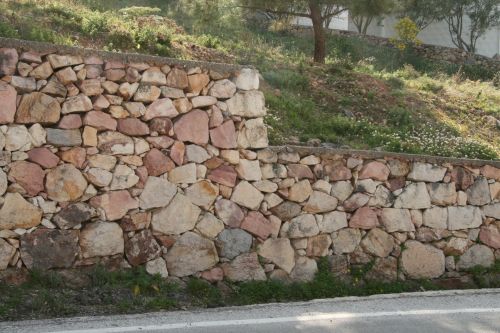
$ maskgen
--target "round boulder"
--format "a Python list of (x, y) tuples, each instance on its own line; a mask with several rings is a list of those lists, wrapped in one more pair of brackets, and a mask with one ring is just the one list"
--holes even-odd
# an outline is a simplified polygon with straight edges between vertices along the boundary
[(87, 182), (81, 172), (77, 168), (70, 164), (63, 164), (52, 170), (46, 175), (46, 191), (50, 199), (59, 202), (63, 202), (74, 201), (80, 198), (84, 193), (87, 186)]

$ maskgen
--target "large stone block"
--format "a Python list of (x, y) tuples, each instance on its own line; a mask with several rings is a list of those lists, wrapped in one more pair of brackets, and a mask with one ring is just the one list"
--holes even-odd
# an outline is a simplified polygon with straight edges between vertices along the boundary
[(419, 182), (438, 182), (442, 181), (444, 177), (446, 172), (446, 168), (433, 165), (428, 163), (414, 162), (411, 171), (408, 175), (408, 179)]
[(82, 230), (80, 234), (80, 245), (83, 258), (88, 258), (106, 256), (112, 256), (112, 255), (124, 253), (124, 244), (123, 231), (117, 223), (105, 222), (94, 222), (86, 225)]
[(62, 202), (75, 201), (82, 197), (87, 187), (87, 181), (79, 170), (70, 164), (63, 164), (49, 171), (46, 177), (46, 191), (49, 198), (55, 201)]
[(243, 254), (237, 257), (229, 263), (222, 264), (222, 268), (224, 272), (224, 276), (231, 281), (237, 282), (252, 281), (262, 281), (266, 280), (266, 275), (262, 267), (259, 262), (257, 254), (254, 252), (251, 253)]
[(265, 105), (264, 96), (262, 92), (255, 90), (250, 91), (241, 91), (237, 93), (230, 99), (226, 101), (228, 108), (229, 113), (234, 116), (239, 116), (247, 118), (253, 118), (264, 117), (266, 114), (266, 110)]
[(445, 271), (445, 257), (442, 251), (430, 245), (426, 245), (415, 241), (407, 241), (405, 244), (406, 249), (403, 251), (401, 259), (401, 267), (408, 277), (414, 279), (431, 279), (440, 277)]
[(290, 240), (285, 238), (279, 238), (277, 239), (270, 239), (266, 240), (263, 244), (258, 247), (258, 254), (272, 262), (282, 269), (288, 273), (291, 272), (295, 264), (294, 251), (290, 243)]
[(219, 251), (220, 256), (228, 259), (232, 259), (239, 255), (243, 253), (249, 252), (252, 245), (253, 240), (251, 235), (245, 231), (240, 229), (224, 229), (218, 236), (216, 241), (216, 245)]
[(17, 91), (13, 87), (6, 83), (0, 80), (0, 105), (2, 105), (2, 108), (0, 108), (0, 124), (8, 124), (13, 123), (16, 111)]
[(23, 263), (30, 269), (46, 270), (54, 268), (68, 268), (72, 266), (79, 252), (78, 240), (79, 238), (79, 231), (75, 230), (39, 229), (31, 233), (21, 236), (20, 252)]
[(166, 259), (168, 271), (171, 276), (182, 277), (192, 275), (198, 272), (206, 270), (216, 265), (219, 260), (215, 246), (213, 242), (193, 232), (187, 232), (179, 238), (168, 252), (165, 258)]
[(482, 223), (482, 218), (481, 211), (478, 207), (470, 206), (465, 206), (461, 207), (448, 207), (448, 230), (455, 230), (470, 229), (479, 227)]
[(193, 204), (189, 198), (181, 194), (176, 194), (168, 206), (153, 213), (152, 219), (151, 223), (154, 231), (160, 232), (169, 235), (176, 235), (181, 234), (187, 231), (193, 230), (195, 226), (201, 211), (198, 207)]
[(0, 210), (0, 229), (13, 229), (20, 228), (27, 229), (38, 226), (41, 222), (42, 214), (43, 213), (41, 209), (33, 205), (27, 201), (18, 193), (7, 193), (2, 207)]

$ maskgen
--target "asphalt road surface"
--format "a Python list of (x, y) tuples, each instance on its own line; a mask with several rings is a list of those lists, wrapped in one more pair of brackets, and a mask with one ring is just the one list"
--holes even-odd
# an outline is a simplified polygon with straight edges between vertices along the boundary
[(11, 322), (0, 322), (0, 332), (5, 333), (117, 333), (126, 332), (157, 333), (161, 332), (174, 333), (221, 333), (232, 332), (245, 333), (256, 332), (291, 333), (296, 332), (319, 333), (341, 332), (352, 333), (380, 333), (447, 332), (500, 333), (500, 289), (486, 290), (432, 292), (392, 295), (383, 295), (361, 298), (354, 297), (299, 303), (275, 304), (225, 308), (191, 312), (164, 312), (122, 316), (86, 317), (37, 321)]

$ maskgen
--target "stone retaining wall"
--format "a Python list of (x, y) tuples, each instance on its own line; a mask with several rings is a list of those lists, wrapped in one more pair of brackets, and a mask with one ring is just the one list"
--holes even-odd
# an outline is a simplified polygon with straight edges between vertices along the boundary
[[(493, 72), (497, 72), (500, 71), (500, 61), (496, 58), (491, 58), (481, 55), (468, 52), (460, 49), (428, 44), (422, 44), (414, 47), (415, 53), (422, 57), (433, 60), (450, 62), (459, 65), (474, 65), (481, 66)], [(335, 31), (334, 33), (346, 36), (353, 36), (362, 38), (373, 44), (388, 47), (394, 47), (388, 38), (373, 36), (363, 36), (355, 32), (341, 31)]]
[[(439, 61), (443, 61), (459, 65), (475, 65), (482, 66), (492, 72), (496, 72), (500, 71), (500, 61), (499, 57), (492, 58), (477, 54), (470, 53), (461, 49), (428, 44), (422, 44), (414, 47), (415, 54), (425, 58)], [(366, 41), (372, 44), (387, 47), (394, 47), (389, 38), (367, 35), (364, 36), (356, 32), (340, 30), (330, 30), (331, 34), (336, 35), (361, 38)], [(294, 26), (294, 32), (303, 35), (311, 35), (312, 31), (310, 27), (304, 27)]]
[(0, 270), (79, 268), (99, 264), (111, 269), (143, 265), (149, 273), (175, 277), (198, 276), (213, 282), (225, 278), (235, 281), (277, 279), (310, 280), (317, 270), (316, 259), (327, 256), (334, 274), (345, 275), (353, 266), (370, 264), (369, 278), (386, 280), (453, 277), (476, 265), (490, 266), (500, 254), (500, 162), (460, 160), (419, 156), (300, 147), (268, 147), (267, 132), (263, 120), (266, 112), (263, 94), (259, 90), (259, 75), (253, 68), (186, 62), (140, 55), (124, 55), (0, 39), (0, 190), (2, 206), (0, 210)]

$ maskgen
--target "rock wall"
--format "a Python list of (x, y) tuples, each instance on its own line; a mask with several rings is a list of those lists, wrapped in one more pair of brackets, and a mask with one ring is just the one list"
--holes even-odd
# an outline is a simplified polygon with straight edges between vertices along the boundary
[[(443, 61), (459, 65), (476, 65), (481, 66), (494, 73), (500, 71), (500, 56), (498, 55), (493, 58), (477, 54), (470, 53), (460, 49), (428, 44), (422, 44), (414, 48), (415, 53), (420, 56), (425, 58), (439, 61)], [(382, 46), (394, 48), (394, 47), (389, 38), (367, 35), (364, 36), (356, 32), (340, 30), (330, 30), (331, 34), (344, 36), (361, 38), (372, 44)], [(312, 34), (311, 28), (305, 27), (295, 26), (293, 31), (298, 34), (308, 36)]]
[(370, 278), (388, 280), (458, 276), (474, 265), (490, 266), (500, 255), (500, 162), (444, 159), (430, 157), (298, 147), (269, 147), (263, 118), (266, 112), (263, 94), (259, 90), (259, 75), (255, 69), (205, 63), (183, 62), (157, 57), (116, 54), (4, 39), (0, 39), (0, 241), (0, 270), (79, 268), (99, 264), (111, 269), (143, 265), (149, 273), (182, 277), (196, 275), (213, 282), (225, 278), (235, 281), (277, 279), (310, 280), (317, 270), (316, 258), (327, 256), (333, 272), (341, 276), (357, 265), (371, 264)]
[[(468, 52), (460, 49), (428, 44), (423, 44), (415, 46), (414, 50), (416, 54), (422, 57), (433, 60), (450, 62), (459, 65), (477, 65), (485, 68), (492, 72), (496, 72), (500, 71), (500, 63), (498, 56), (491, 58), (481, 55)], [(338, 34), (348, 36), (354, 36), (365, 39), (372, 44), (389, 47), (394, 47), (388, 38), (373, 36), (363, 36), (355, 32), (341, 31), (334, 31)]]

